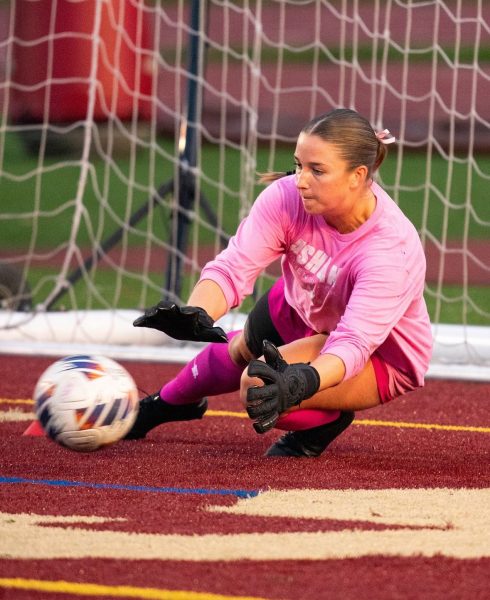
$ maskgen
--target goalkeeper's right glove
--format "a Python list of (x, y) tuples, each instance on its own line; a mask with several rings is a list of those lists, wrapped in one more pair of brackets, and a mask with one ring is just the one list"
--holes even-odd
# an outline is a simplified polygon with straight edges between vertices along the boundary
[(136, 327), (144, 327), (153, 328), (163, 332), (175, 339), (180, 340), (227, 343), (228, 341), (227, 336), (222, 328), (214, 326), (214, 322), (207, 312), (200, 307), (188, 306), (179, 307), (174, 302), (168, 301), (162, 301), (150, 308), (146, 309), (144, 314), (136, 319), (132, 324)]

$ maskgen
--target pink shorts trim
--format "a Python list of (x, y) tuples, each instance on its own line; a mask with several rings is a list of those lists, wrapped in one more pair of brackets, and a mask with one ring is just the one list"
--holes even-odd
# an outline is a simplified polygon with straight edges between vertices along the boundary
[(384, 360), (375, 352), (371, 357), (371, 361), (374, 369), (380, 399), (383, 404), (391, 401), (394, 397), (390, 390), (390, 379), (387, 366)]
[(377, 383), (378, 390), (380, 397), (381, 403), (387, 403), (394, 399), (418, 388), (420, 385), (414, 382), (413, 378), (401, 371), (384, 360), (377, 350), (371, 357)]

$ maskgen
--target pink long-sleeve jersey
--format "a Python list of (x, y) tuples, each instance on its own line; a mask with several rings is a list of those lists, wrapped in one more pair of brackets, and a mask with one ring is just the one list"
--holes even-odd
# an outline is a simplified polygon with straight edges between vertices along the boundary
[(383, 189), (376, 182), (371, 185), (377, 201), (375, 210), (368, 220), (353, 232), (342, 234), (326, 223), (323, 217), (306, 213), (292, 175), (276, 180), (259, 195), (248, 216), (242, 222), (227, 248), (204, 267), (200, 278), (214, 280), (223, 291), (230, 308), (237, 306), (252, 292), (255, 280), (264, 268), (280, 256), (287, 301), (313, 330), (330, 334), (321, 352), (337, 355), (345, 364), (345, 380), (362, 370), (372, 353), (377, 350), (383, 360), (410, 380), (414, 387), (422, 385), (431, 355), (432, 343), (431, 328), (423, 295), (426, 261), (419, 237), (413, 225)]

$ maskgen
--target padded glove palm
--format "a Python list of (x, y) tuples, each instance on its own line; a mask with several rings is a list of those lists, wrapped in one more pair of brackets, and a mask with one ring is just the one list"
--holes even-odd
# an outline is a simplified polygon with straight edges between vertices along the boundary
[(162, 301), (150, 308), (146, 309), (144, 314), (136, 319), (132, 324), (136, 327), (144, 327), (153, 328), (163, 332), (175, 339), (180, 340), (227, 343), (228, 340), (225, 333), (222, 328), (214, 326), (214, 322), (205, 310), (199, 307), (189, 306), (179, 307), (174, 302), (168, 301)]

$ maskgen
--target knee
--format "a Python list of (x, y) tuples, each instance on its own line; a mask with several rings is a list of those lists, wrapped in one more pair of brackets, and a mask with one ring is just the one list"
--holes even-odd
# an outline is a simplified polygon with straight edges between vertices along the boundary
[(243, 331), (234, 337), (229, 343), (229, 354), (231, 359), (237, 366), (244, 367), (252, 360), (255, 358), (255, 357), (249, 349), (245, 341), (245, 337)]

